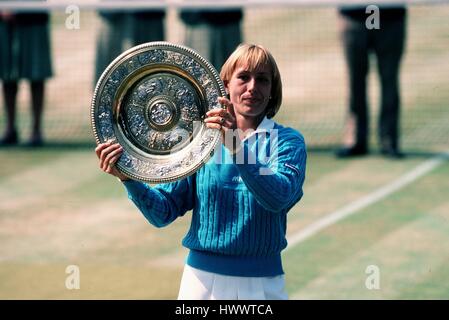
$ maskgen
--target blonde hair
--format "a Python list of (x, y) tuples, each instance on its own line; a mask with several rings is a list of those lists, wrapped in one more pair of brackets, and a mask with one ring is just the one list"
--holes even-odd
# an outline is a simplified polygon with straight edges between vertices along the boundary
[(271, 90), (270, 99), (266, 108), (265, 113), (268, 118), (272, 118), (278, 111), (282, 102), (282, 84), (279, 70), (274, 58), (269, 51), (260, 45), (252, 44), (240, 44), (232, 54), (228, 58), (221, 69), (220, 76), (226, 86), (229, 82), (234, 72), (238, 67), (242, 66), (246, 67), (250, 72), (264, 66), (270, 67), (272, 77), (271, 81), (272, 85)]

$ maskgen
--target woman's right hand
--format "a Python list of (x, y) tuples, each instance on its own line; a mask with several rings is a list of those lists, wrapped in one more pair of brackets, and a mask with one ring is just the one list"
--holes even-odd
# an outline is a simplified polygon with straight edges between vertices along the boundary
[(115, 165), (115, 164), (120, 157), (123, 151), (123, 149), (118, 143), (106, 142), (98, 145), (95, 149), (96, 154), (100, 161), (99, 164), (101, 170), (118, 178), (123, 181), (128, 179), (126, 176), (119, 172)]

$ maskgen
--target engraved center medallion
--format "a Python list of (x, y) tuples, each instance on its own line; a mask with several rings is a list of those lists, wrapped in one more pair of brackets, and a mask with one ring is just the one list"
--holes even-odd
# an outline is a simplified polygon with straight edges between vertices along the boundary
[(172, 113), (167, 103), (165, 102), (157, 102), (151, 107), (149, 112), (149, 116), (152, 122), (156, 124), (161, 126), (167, 124), (170, 120), (172, 117)]
[(179, 112), (170, 97), (164, 96), (157, 96), (149, 102), (146, 114), (146, 118), (149, 125), (154, 129), (160, 131), (166, 131), (170, 129), (175, 125), (179, 118), (178, 116)]

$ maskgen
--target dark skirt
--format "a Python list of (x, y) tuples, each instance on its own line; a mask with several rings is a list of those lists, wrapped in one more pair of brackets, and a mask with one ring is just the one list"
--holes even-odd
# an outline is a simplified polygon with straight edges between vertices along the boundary
[(43, 80), (52, 76), (51, 48), (50, 41), (50, 33), (48, 23), (48, 19), (33, 19), (33, 14), (28, 14), (28, 19), (16, 19), (13, 23), (0, 20), (0, 79), (4, 81), (17, 81), (21, 79), (33, 80)]

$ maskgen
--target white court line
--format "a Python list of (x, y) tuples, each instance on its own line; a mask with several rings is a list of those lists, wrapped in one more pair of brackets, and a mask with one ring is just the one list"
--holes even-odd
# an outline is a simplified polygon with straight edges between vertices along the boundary
[(285, 252), (314, 235), (326, 228), (351, 215), (356, 213), (372, 204), (377, 202), (408, 185), (449, 160), (449, 150), (436, 156), (424, 162), (396, 180), (359, 199), (329, 214), (296, 233), (288, 237), (288, 247), (283, 251)]

